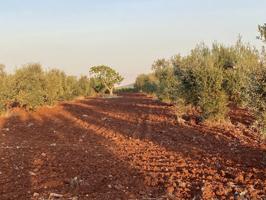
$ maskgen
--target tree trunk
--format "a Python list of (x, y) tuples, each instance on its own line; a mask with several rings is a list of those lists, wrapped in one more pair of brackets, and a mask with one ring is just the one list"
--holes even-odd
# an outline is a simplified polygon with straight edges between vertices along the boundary
[(110, 88), (109, 91), (109, 93), (112, 97), (113, 93), (113, 88)]
[(106, 83), (105, 86), (105, 87), (108, 91), (111, 96), (113, 95), (113, 87), (108, 87)]

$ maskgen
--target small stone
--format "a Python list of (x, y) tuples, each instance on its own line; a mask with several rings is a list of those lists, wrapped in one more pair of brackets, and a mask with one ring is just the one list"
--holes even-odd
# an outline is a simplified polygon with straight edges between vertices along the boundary
[(186, 187), (186, 183), (184, 182), (179, 182), (179, 186), (182, 188), (185, 188)]
[(248, 191), (246, 190), (243, 191), (239, 194), (240, 198), (244, 198)]
[(104, 117), (100, 119), (103, 121), (106, 121), (107, 119), (108, 118)]
[(89, 116), (85, 114), (84, 114), (81, 116), (87, 118)]
[(33, 161), (33, 164), (37, 166), (40, 166), (44, 164), (44, 161), (41, 159), (37, 159)]
[(115, 185), (114, 188), (117, 190), (122, 190), (124, 187), (122, 185), (118, 184), (119, 185)]
[(36, 173), (35, 173), (31, 171), (29, 171), (29, 174), (32, 176), (36, 176)]
[(109, 183), (108, 188), (110, 188), (111, 190), (112, 187)]
[(39, 193), (36, 193), (36, 191), (33, 195), (33, 197), (39, 197)]
[(46, 157), (46, 154), (44, 153), (42, 153), (41, 156)]
[(185, 121), (186, 122), (183, 118), (179, 117), (177, 119), (177, 124), (181, 126), (185, 125)]
[(235, 188), (235, 184), (232, 182), (228, 182), (227, 185), (232, 188)]
[(169, 200), (176, 200), (175, 196), (173, 194), (169, 193), (168, 192), (167, 196)]
[(221, 171), (221, 176), (223, 176), (223, 178), (226, 174), (222, 169)]
[(30, 127), (34, 126), (34, 123), (30, 123), (29, 122), (28, 127)]
[(53, 143), (49, 145), (55, 147), (56, 145), (56, 143)]
[(63, 195), (55, 193), (50, 193), (48, 200), (49, 199), (58, 198), (62, 198), (63, 196)]
[(78, 177), (75, 177), (71, 179), (70, 182), (70, 186), (73, 188), (77, 187), (79, 184), (79, 182)]
[(130, 194), (129, 197), (129, 199), (136, 199), (136, 196), (134, 194)]

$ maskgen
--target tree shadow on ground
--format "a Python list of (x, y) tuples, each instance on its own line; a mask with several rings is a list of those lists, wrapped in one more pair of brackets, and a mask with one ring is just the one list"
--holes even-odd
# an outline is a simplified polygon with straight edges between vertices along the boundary
[(0, 137), (1, 144), (0, 147), (0, 156), (1, 160), (0, 167), (0, 199), (24, 199), (29, 198), (29, 192), (31, 188), (30, 183), (31, 182), (30, 177), (30, 170), (26, 171), (23, 169), (28, 169), (30, 165), (29, 160), (29, 154), (23, 151), (20, 147), (17, 139), (14, 133), (14, 125), (20, 121), (19, 117), (12, 117), (8, 120), (2, 119), (6, 122), (1, 126)]
[[(264, 181), (266, 180), (266, 150), (258, 145), (255, 141), (251, 141), (251, 144), (244, 143), (230, 131), (224, 132), (224, 130), (216, 128), (212, 129), (197, 126), (194, 127), (175, 125), (175, 116), (166, 109), (168, 105), (143, 96), (132, 96), (124, 96), (123, 100), (119, 99), (106, 99), (100, 98), (84, 100), (80, 101), (75, 104), (63, 104), (64, 109), (76, 118), (87, 124), (94, 124), (99, 127), (105, 127), (113, 132), (126, 138), (134, 138), (144, 142), (151, 142), (151, 145), (157, 145), (162, 152), (166, 149), (167, 152), (174, 152), (178, 155), (181, 155), (188, 164), (180, 168), (173, 169), (173, 171), (161, 172), (167, 179), (171, 179), (172, 173), (178, 172), (180, 176), (187, 176), (187, 181), (192, 184), (190, 189), (191, 197), (197, 193), (201, 193), (200, 188), (204, 185), (204, 181), (207, 180), (211, 182), (215, 181), (219, 181), (225, 184), (232, 182), (243, 186), (247, 183), (254, 184), (256, 188), (263, 188)], [(142, 170), (144, 176), (148, 176), (150, 170), (146, 168)], [(137, 159), (143, 155), (133, 155), (132, 160)], [(168, 180), (165, 179), (160, 182), (165, 182), (164, 187), (167, 187)], [(188, 174), (193, 174), (196, 175), (192, 177)], [(145, 165), (136, 168), (146, 167)], [(175, 177), (176, 180), (182, 177)], [(141, 153), (145, 154), (145, 150)], [(245, 180), (242, 180), (242, 175)]]
[(0, 190), (0, 199), (32, 199), (35, 192), (40, 195), (36, 199), (43, 197), (47, 199), (50, 193), (64, 194), (65, 198), (70, 197), (77, 196), (81, 199), (114, 199), (118, 198), (122, 199), (137, 198), (151, 190), (143, 184), (143, 178), (138, 171), (129, 166), (110, 152), (107, 147), (113, 144), (111, 141), (88, 129), (84, 129), (80, 124), (76, 124), (72, 116), (65, 113), (50, 112), (49, 109), (36, 116), (38, 114), (29, 115), (25, 121), (18, 118), (8, 120), (5, 126), (12, 127), (6, 135), (0, 138), (4, 138), (1, 147), (7, 146), (11, 149), (1, 149), (0, 157), (4, 158), (0, 168), (1, 173), (0, 178), (1, 185)]
[[(132, 97), (126, 97), (122, 104), (119, 99), (99, 99), (80, 101), (78, 102), (82, 104), (64, 104), (62, 107), (76, 117), (86, 122), (98, 125), (99, 126), (107, 126), (118, 133), (128, 137), (137, 137), (140, 139), (144, 139), (149, 140), (166, 148), (172, 151), (182, 151), (185, 155), (187, 150), (180, 147), (180, 145), (192, 149), (199, 149), (207, 156), (213, 154), (217, 155), (225, 160), (230, 160), (235, 166), (252, 167), (260, 169), (265, 169), (265, 164), (263, 158), (266, 154), (266, 150), (261, 148), (258, 146), (252, 146), (248, 144), (243, 144), (232, 132), (216, 128), (203, 130), (199, 127), (180, 126), (173, 123), (175, 121), (174, 116), (163, 107), (165, 104), (155, 101), (149, 98), (133, 98), (133, 104), (132, 101)], [(146, 123), (149, 125), (149, 130), (141, 129), (141, 125)], [(138, 135), (134, 134), (135, 130), (144, 131), (139, 133)], [(87, 114), (86, 118), (81, 116)], [(256, 158), (258, 162), (253, 163)], [(120, 127), (128, 127), (122, 129)], [(182, 141), (182, 145), (178, 143)], [(145, 122), (144, 120), (149, 120)]]

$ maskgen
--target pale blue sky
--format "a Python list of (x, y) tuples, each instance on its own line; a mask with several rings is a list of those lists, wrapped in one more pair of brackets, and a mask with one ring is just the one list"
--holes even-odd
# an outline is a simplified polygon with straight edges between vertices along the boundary
[(262, 43), (256, 40), (257, 30), (257, 25), (266, 22), (266, 0), (260, 0), (0, 0), (0, 62), (6, 65), (8, 71), (13, 71), (15, 67), (30, 62), (39, 62), (48, 67), (56, 67), (74, 75), (87, 74), (89, 66), (103, 64), (112, 66), (125, 76), (124, 84), (133, 82), (137, 74), (148, 72), (154, 60), (163, 57), (169, 57), (177, 53), (185, 54), (198, 43), (203, 41), (209, 44), (213, 41), (223, 42), (227, 44), (234, 42), (240, 33), (244, 40), (260, 47)]

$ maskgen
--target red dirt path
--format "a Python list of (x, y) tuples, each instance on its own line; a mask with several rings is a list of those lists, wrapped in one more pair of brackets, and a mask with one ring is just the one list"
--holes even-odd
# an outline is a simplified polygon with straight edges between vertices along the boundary
[(53, 108), (43, 108), (34, 113), (21, 113), (16, 116), (0, 119), (0, 200), (48, 199), (51, 192), (63, 195), (62, 199), (97, 199), (101, 200), (138, 199), (245, 199), (261, 199), (266, 198), (266, 145), (256, 136), (248, 131), (232, 130), (228, 127), (222, 128), (209, 128), (203, 125), (177, 125), (171, 106), (159, 102), (139, 94), (134, 94), (112, 99), (91, 98), (74, 102), (64, 103)]

